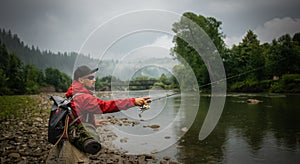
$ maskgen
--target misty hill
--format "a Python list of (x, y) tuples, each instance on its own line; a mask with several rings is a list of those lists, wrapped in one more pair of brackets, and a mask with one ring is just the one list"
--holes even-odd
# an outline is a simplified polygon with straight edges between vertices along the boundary
[[(26, 64), (30, 64), (35, 66), (40, 69), (44, 70), (49, 67), (56, 68), (65, 73), (69, 75), (71, 75), (73, 71), (72, 72), (74, 64), (74, 63), (78, 54), (74, 52), (66, 53), (68, 52), (62, 53), (54, 53), (48, 50), (49, 51), (43, 50), (43, 51), (38, 48), (38, 47), (26, 45), (23, 41), (21, 41), (17, 34), (13, 34), (10, 30), (7, 31), (1, 28), (0, 33), (0, 40), (6, 47), (9, 52), (13, 53), (17, 56)], [(91, 59), (87, 57), (87, 60), (93, 60)]]
[[(13, 53), (20, 58), (23, 63), (33, 65), (39, 69), (44, 70), (49, 67), (58, 69), (63, 72), (72, 77), (73, 69), (76, 60), (80, 60), (80, 63), (89, 63), (89, 65), (93, 65), (99, 67), (100, 71), (96, 72), (98, 77), (103, 77), (112, 75), (117, 77), (122, 80), (129, 80), (123, 75), (131, 75), (135, 77), (139, 76), (160, 77), (161, 74), (170, 75), (172, 67), (177, 63), (176, 61), (166, 57), (162, 58), (158, 58), (150, 57), (145, 61), (138, 61), (132, 60), (129, 62), (121, 62), (117, 60), (109, 59), (102, 61), (90, 57), (85, 55), (74, 52), (54, 53), (49, 50), (41, 50), (34, 45), (30, 46), (21, 41), (17, 34), (14, 34), (9, 30), (0, 29), (0, 42), (4, 43), (4, 44), (9, 52)], [(168, 68), (169, 70), (158, 68), (154, 68), (157, 67)], [(135, 67), (138, 66), (143, 69), (139, 70)], [(148, 68), (143, 68), (145, 66)]]

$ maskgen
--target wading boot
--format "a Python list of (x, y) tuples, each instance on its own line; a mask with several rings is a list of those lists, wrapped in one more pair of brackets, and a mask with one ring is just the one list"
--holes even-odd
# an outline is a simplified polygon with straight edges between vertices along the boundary
[(93, 139), (89, 139), (85, 141), (83, 145), (83, 150), (86, 154), (87, 153), (94, 155), (98, 153), (101, 149), (101, 144), (95, 140)]

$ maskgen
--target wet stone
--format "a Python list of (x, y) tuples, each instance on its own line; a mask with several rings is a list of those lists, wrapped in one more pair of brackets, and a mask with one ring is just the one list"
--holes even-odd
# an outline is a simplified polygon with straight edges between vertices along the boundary
[(166, 136), (163, 138), (168, 139), (172, 138), (170, 137), (172, 136)]
[(21, 157), (19, 153), (10, 153), (8, 156), (12, 158), (16, 158), (14, 159), (19, 158)]
[(170, 159), (169, 164), (179, 164), (179, 162), (177, 161), (171, 160)]
[(163, 159), (168, 161), (168, 160), (172, 159), (168, 156), (164, 156)]
[(163, 160), (160, 161), (160, 164), (167, 164), (168, 162), (168, 161), (163, 159)]

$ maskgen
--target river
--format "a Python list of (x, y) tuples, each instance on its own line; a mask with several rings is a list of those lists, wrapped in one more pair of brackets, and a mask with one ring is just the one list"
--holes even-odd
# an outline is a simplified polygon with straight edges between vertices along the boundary
[[(127, 138), (129, 142), (118, 145), (132, 153), (151, 151), (160, 157), (168, 156), (182, 163), (287, 163), (300, 163), (300, 108), (298, 104), (300, 100), (300, 95), (274, 94), (242, 94), (227, 94), (224, 106), (220, 119), (211, 133), (203, 140), (199, 140), (199, 133), (209, 109), (211, 97), (203, 94), (197, 100), (197, 96), (186, 94), (181, 94), (168, 97), (151, 103), (151, 108), (143, 113), (140, 119), (138, 110), (128, 110), (114, 115), (117, 117), (125, 117), (134, 120), (140, 120), (141, 124), (134, 127), (117, 127), (118, 136)], [(148, 93), (138, 92), (133, 92), (126, 96), (136, 97), (149, 95), (153, 98), (172, 93), (153, 91)], [(245, 101), (250, 98), (262, 101), (257, 104), (249, 104)], [(157, 129), (145, 128), (145, 125), (153, 125), (153, 124), (161, 126)]]

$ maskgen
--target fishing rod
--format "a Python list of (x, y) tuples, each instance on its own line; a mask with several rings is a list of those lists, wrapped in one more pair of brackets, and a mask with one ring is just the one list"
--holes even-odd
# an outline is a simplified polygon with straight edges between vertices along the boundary
[[(159, 97), (154, 99), (150, 99), (149, 102), (149, 103), (159, 100), (170, 97), (174, 95), (180, 94), (178, 93), (171, 93), (173, 94), (168, 94), (165, 96)], [(139, 117), (141, 117), (141, 114), (145, 111), (149, 109), (150, 109), (150, 105), (149, 104), (145, 104), (138, 109), (140, 110)]]
[[(199, 86), (199, 88), (203, 88), (203, 87), (224, 81), (226, 81), (234, 78), (237, 77), (248, 74), (249, 73), (257, 71), (262, 69), (266, 67), (266, 65), (264, 66), (258, 67), (258, 68), (247, 71), (246, 72), (235, 75), (228, 77), (226, 77), (226, 78), (215, 81)], [(145, 111), (149, 109), (150, 109), (150, 105), (148, 104), (143, 104), (145, 105), (141, 106), (139, 110), (142, 112), (139, 113), (139, 117), (141, 117), (141, 114)], [(166, 98), (174, 95), (178, 94), (180, 93), (175, 93), (171, 94), (167, 94), (166, 96), (159, 97), (151, 100), (148, 102), (151, 103), (151, 102)]]
[[(248, 74), (249, 73), (257, 71), (262, 69), (266, 67), (267, 66), (261, 66), (263, 67), (258, 67), (258, 68), (247, 71), (246, 72), (235, 75), (228, 77), (215, 81), (199, 86), (199, 88), (203, 88), (203, 87), (224, 81), (226, 81), (230, 79), (234, 79), (233, 78)], [(143, 117), (140, 115), (145, 111), (149, 109), (150, 109), (150, 105), (148, 104), (144, 104), (143, 106), (139, 107), (140, 113), (139, 112), (139, 117)], [(148, 102), (151, 103), (151, 102), (166, 98), (174, 95), (178, 94), (180, 93), (175, 93), (171, 94), (167, 94), (166, 96), (159, 97), (151, 100)]]
[[(238, 77), (249, 74), (249, 73), (258, 71), (263, 69), (267, 67), (268, 66), (275, 65), (273, 64), (267, 64), (262, 66), (261, 66), (254, 69), (249, 70), (242, 73), (241, 73), (220, 79), (216, 81), (211, 82), (203, 85), (199, 86), (199, 88), (202, 88), (209, 85), (215, 85), (213, 84), (217, 83), (224, 81), (227, 81), (235, 78)], [(140, 111), (141, 111), (139, 115), (140, 118), (141, 116), (141, 114), (146, 110), (150, 109), (150, 108), (149, 104), (145, 105), (144, 105), (140, 107)], [(180, 93), (174, 93), (172, 94), (168, 94), (165, 96), (154, 99), (149, 102), (151, 102), (155, 101), (172, 96)], [(278, 61), (280, 62), (286, 59), (288, 57), (284, 58), (283, 58)]]

